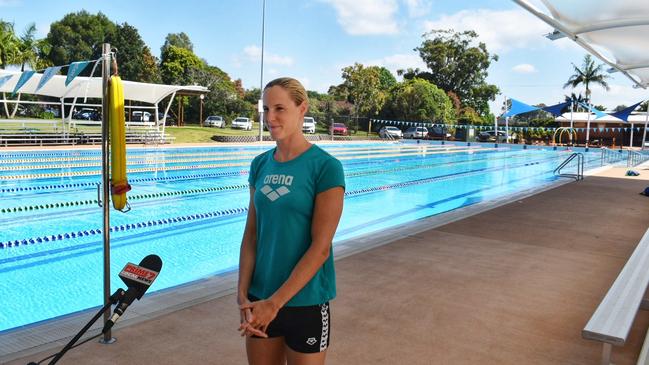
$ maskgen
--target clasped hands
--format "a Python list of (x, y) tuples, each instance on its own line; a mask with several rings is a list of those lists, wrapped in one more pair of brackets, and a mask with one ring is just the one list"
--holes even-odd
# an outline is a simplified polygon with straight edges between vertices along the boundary
[(241, 332), (241, 336), (250, 336), (254, 335), (259, 337), (268, 338), (266, 331), (270, 323), (276, 316), (280, 308), (273, 302), (269, 300), (260, 300), (255, 302), (245, 301), (239, 306), (240, 312), (240, 326), (238, 330)]

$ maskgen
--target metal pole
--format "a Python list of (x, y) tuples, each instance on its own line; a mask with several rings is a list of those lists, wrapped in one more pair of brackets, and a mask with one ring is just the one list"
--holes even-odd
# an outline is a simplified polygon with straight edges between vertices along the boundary
[[(110, 213), (109, 190), (110, 186), (109, 173), (109, 114), (108, 86), (110, 75), (111, 57), (110, 50), (111, 52), (110, 44), (104, 42), (102, 50), (102, 96), (102, 164), (103, 208), (103, 269), (104, 278), (103, 283), (104, 304), (109, 303), (111, 294), (110, 289), (110, 234), (109, 230), (110, 226)], [(105, 333), (100, 342), (108, 343), (114, 342), (110, 330)], [(104, 323), (110, 319), (111, 312), (107, 310), (104, 314)]]
[(645, 118), (644, 128), (642, 142), (641, 146), (641, 150), (644, 150), (645, 148), (645, 143), (647, 131), (647, 127), (649, 120), (649, 109), (646, 111)]
[(589, 148), (589, 140), (590, 128), (591, 110), (592, 110), (591, 107), (590, 100), (588, 103), (588, 108), (587, 113), (588, 111), (587, 123), (586, 136), (585, 147), (585, 151), (587, 152)]
[(630, 142), (629, 147), (632, 148), (633, 146), (634, 127), (634, 123), (631, 123), (631, 129), (630, 138)]
[(260, 99), (258, 104), (259, 118), (259, 142), (263, 142), (263, 119), (264, 115), (263, 108), (263, 80), (264, 58), (264, 50), (265, 28), (265, 0), (262, 0), (262, 28), (261, 51), (261, 61), (260, 84)]

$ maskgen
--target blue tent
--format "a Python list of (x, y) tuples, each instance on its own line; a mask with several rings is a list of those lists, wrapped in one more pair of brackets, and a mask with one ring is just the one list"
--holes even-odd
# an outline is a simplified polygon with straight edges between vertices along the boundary
[(561, 115), (563, 110), (569, 105), (570, 105), (570, 102), (565, 102), (561, 103), (541, 108), (545, 111), (555, 116), (559, 116)]
[(589, 105), (583, 103), (579, 103), (581, 106), (585, 108), (591, 112), (595, 113), (596, 117), (595, 119), (597, 119), (609, 115)]
[(620, 119), (626, 122), (628, 122), (628, 118), (630, 115), (637, 107), (639, 105), (643, 102), (641, 101), (629, 107), (617, 112), (610, 114), (610, 115)]
[(536, 110), (540, 110), (539, 109), (538, 107), (534, 107), (516, 100), (512, 98), (510, 98), (511, 102), (511, 107), (508, 112), (503, 115), (503, 117), (508, 117)]

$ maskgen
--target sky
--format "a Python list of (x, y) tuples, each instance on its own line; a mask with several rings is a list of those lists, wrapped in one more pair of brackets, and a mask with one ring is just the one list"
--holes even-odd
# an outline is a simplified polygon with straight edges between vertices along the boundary
[[(492, 111), (499, 115), (505, 96), (530, 104), (553, 104), (563, 101), (565, 94), (584, 92), (583, 86), (574, 90), (562, 87), (573, 72), (572, 63), (580, 67), (586, 51), (568, 39), (551, 41), (543, 36), (553, 29), (509, 0), (481, 0), (265, 0), (263, 83), (261, 74), (262, 30), (262, 0), (134, 0), (90, 1), (70, 0), (55, 2), (48, 0), (0, 0), (0, 19), (14, 23), (15, 29), (19, 35), (31, 23), (35, 23), (40, 37), (45, 37), (52, 22), (62, 19), (65, 14), (82, 10), (92, 13), (102, 12), (114, 22), (135, 25), (145, 42), (158, 58), (167, 33), (186, 32), (193, 43), (195, 54), (228, 73), (232, 79), (241, 79), (245, 89), (256, 87), (282, 75), (298, 78), (307, 89), (325, 93), (330, 86), (342, 83), (341, 69), (355, 63), (384, 66), (396, 75), (396, 70), (416, 67), (427, 68), (415, 50), (423, 41), (422, 35), (433, 29), (475, 30), (490, 52), (500, 58), (491, 64), (487, 81), (499, 87), (501, 93), (491, 105)], [(633, 88), (633, 83), (622, 74), (610, 74), (609, 92), (598, 86), (592, 87), (592, 102), (610, 110), (619, 105), (629, 105), (649, 97), (646, 90)]]

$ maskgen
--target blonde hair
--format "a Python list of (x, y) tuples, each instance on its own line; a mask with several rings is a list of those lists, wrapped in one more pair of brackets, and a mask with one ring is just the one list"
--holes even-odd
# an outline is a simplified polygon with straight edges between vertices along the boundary
[(281, 77), (271, 81), (264, 87), (264, 91), (275, 86), (279, 86), (288, 92), (291, 99), (292, 99), (296, 106), (299, 106), (302, 102), (306, 101), (308, 104), (308, 97), (305, 89), (303, 85), (297, 80), (293, 78), (287, 77)]

